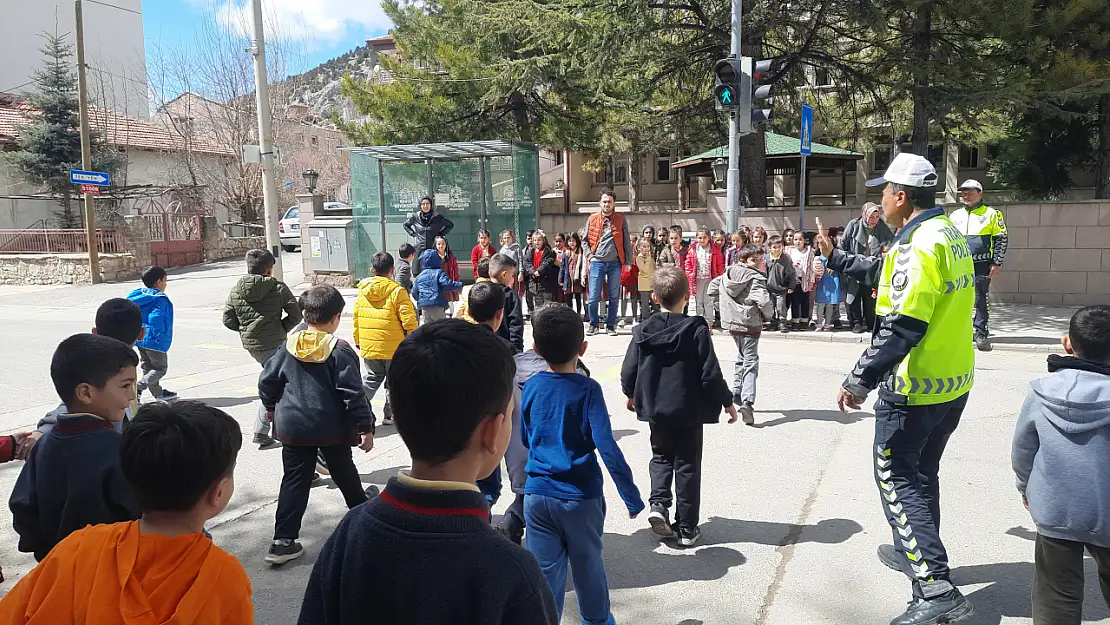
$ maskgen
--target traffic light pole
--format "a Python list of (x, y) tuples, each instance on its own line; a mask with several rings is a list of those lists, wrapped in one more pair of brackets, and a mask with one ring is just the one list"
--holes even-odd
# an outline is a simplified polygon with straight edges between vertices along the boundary
[[(740, 204), (741, 191), (740, 186), (739, 153), (739, 114), (746, 114), (750, 112), (732, 110), (729, 115), (730, 119), (729, 130), (729, 147), (726, 194), (727, 205), (726, 228), (729, 233), (734, 232), (738, 226), (738, 221), (742, 216), (743, 208)], [(731, 54), (737, 58), (741, 57), (741, 0), (732, 0), (731, 31)]]

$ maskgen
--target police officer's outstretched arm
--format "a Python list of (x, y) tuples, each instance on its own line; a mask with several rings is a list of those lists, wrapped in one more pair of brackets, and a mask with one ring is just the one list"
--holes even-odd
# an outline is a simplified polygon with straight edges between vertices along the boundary
[(880, 383), (887, 374), (894, 370), (925, 337), (938, 299), (944, 288), (939, 265), (946, 260), (932, 246), (915, 246), (907, 243), (900, 245), (885, 261), (894, 263), (889, 288), (890, 312), (883, 317), (869, 347), (862, 354), (841, 386), (861, 402)]
[(864, 284), (876, 286), (883, 267), (883, 258), (850, 253), (846, 248), (836, 248), (828, 235), (828, 231), (819, 218), (815, 221), (819, 232), (815, 240), (821, 252), (828, 260), (828, 268)]

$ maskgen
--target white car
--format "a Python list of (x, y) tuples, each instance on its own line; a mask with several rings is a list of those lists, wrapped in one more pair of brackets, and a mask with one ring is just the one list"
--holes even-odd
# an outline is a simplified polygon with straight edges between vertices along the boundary
[[(279, 221), (279, 235), (282, 249), (287, 252), (293, 252), (300, 248), (301, 242), (299, 206), (291, 206)], [(347, 209), (348, 205), (338, 202), (326, 202), (323, 207), (327, 210)]]

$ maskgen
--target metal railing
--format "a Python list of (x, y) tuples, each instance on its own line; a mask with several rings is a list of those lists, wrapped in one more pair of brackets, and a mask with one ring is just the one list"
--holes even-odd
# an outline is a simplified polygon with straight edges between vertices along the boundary
[[(88, 249), (85, 229), (0, 229), (0, 253), (87, 253)], [(127, 251), (123, 232), (118, 229), (97, 229), (96, 236), (99, 253), (122, 253)]]

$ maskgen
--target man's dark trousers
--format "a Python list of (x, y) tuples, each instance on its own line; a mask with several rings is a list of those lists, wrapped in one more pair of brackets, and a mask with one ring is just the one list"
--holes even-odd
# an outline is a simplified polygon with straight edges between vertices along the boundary
[(675, 511), (674, 526), (693, 530), (699, 523), (702, 448), (703, 440), (703, 426), (672, 426), (650, 423), (650, 440), (653, 456), (649, 464), (651, 487), (649, 505), (670, 508), (672, 503), (672, 478), (677, 502)]
[(352, 450), (349, 445), (342, 445), (321, 447), (284, 445), (282, 449), (284, 472), (279, 494), (276, 516), (274, 539), (297, 539), (307, 505), (317, 459), (317, 449), (323, 455), (335, 486), (339, 488), (349, 509), (367, 501), (357, 469), (353, 463)]
[(1035, 569), (1032, 596), (1032, 613), (1034, 625), (1081, 625), (1084, 588), (1084, 550), (1088, 551), (1096, 563), (1101, 590), (1106, 603), (1110, 607), (1110, 548), (1053, 538), (1037, 534), (1035, 550)]
[(979, 262), (974, 264), (975, 278), (975, 296), (973, 325), (976, 336), (988, 337), (989, 309), (989, 291), (991, 280), (989, 276), (990, 263)]
[(955, 400), (935, 405), (896, 405), (882, 397), (875, 404), (875, 469), (881, 504), (885, 515), (892, 527), (893, 543), (900, 557), (903, 571), (913, 579), (914, 596), (929, 598), (941, 593), (930, 593), (936, 586), (929, 583), (949, 580), (948, 556), (939, 535), (940, 519), (940, 500), (939, 465), (947, 442), (959, 423), (969, 395), (965, 394)]
[(862, 325), (870, 332), (874, 331), (876, 301), (872, 294), (873, 287), (861, 283), (857, 283), (855, 292), (853, 294), (853, 300), (848, 306), (849, 320), (850, 324), (854, 325), (858, 324)]

